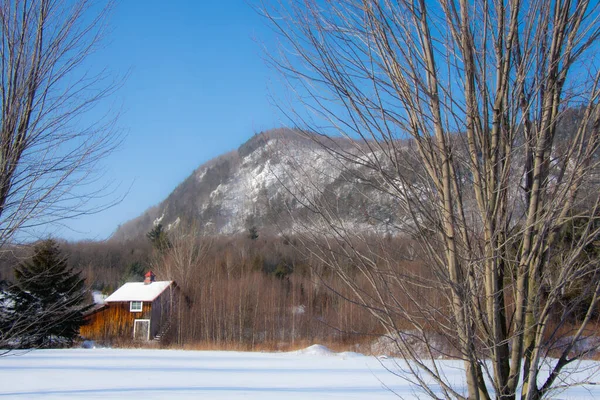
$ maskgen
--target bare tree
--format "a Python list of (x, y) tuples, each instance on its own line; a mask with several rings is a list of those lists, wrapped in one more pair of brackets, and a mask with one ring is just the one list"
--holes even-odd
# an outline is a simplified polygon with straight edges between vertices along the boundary
[[(105, 70), (98, 71), (91, 63), (90, 57), (99, 45), (105, 31), (107, 17), (112, 3), (97, 4), (91, 1), (43, 0), (7, 0), (0, 3), (0, 63), (0, 248), (6, 249), (5, 243), (25, 238), (32, 228), (104, 209), (115, 202), (109, 198), (110, 186), (104, 183), (97, 169), (99, 161), (113, 150), (120, 140), (119, 134), (115, 127), (117, 114), (94, 117), (87, 113), (118, 88), (119, 80), (113, 80)], [(18, 314), (9, 310), (15, 306), (14, 301), (0, 293), (0, 342), (5, 346), (19, 345), (29, 336), (36, 334), (36, 325), (29, 323), (36, 310), (20, 310)], [(49, 318), (61, 319), (60, 308), (57, 304), (48, 306), (44, 314)], [(94, 204), (100, 198), (102, 205)]]
[[(101, 210), (114, 201), (107, 198), (109, 188), (95, 169), (99, 161), (114, 149), (121, 139), (115, 127), (116, 115), (107, 115), (94, 119), (86, 113), (116, 89), (119, 81), (114, 79), (104, 70), (97, 71), (90, 63), (90, 57), (99, 45), (104, 34), (111, 3), (97, 4), (91, 1), (41, 0), (6, 0), (0, 6), (1, 54), (0, 81), (1, 120), (0, 125), (0, 245), (10, 240), (15, 234), (36, 226)], [(104, 198), (100, 207), (90, 200)]]
[[(351, 300), (366, 306), (394, 340), (413, 381), (432, 397), (483, 399), (538, 399), (569, 383), (565, 376), (579, 360), (597, 349), (598, 340), (583, 340), (596, 333), (600, 285), (598, 243), (600, 228), (598, 191), (600, 120), (597, 46), (600, 33), (600, 4), (587, 0), (475, 0), (407, 1), (368, 0), (308, 1), (264, 5), (262, 11), (282, 40), (280, 52), (269, 57), (305, 107), (292, 115), (298, 126), (306, 127), (302, 134), (315, 142), (330, 155), (329, 175), (337, 168), (339, 175), (392, 199), (396, 208), (388, 210), (394, 234), (411, 236), (419, 245), (410, 254), (422, 254), (432, 272), (425, 278), (398, 269), (398, 260), (378, 250), (377, 242), (353, 231), (338, 217), (335, 193), (329, 193), (316, 182), (300, 178), (309, 166), (297, 162), (290, 174), (296, 178), (288, 189), (317, 216), (314, 223), (300, 229), (307, 241), (324, 243), (316, 253), (354, 291)], [(435, 358), (441, 353), (431, 333), (441, 333), (464, 362), (465, 390), (445, 376)], [(423, 289), (439, 292), (439, 301), (429, 301), (421, 293)], [(335, 140), (323, 134), (345, 136), (345, 141)], [(366, 284), (356, 285), (358, 274)], [(422, 344), (416, 352), (415, 339)]]
[(193, 291), (193, 285), (200, 279), (204, 279), (202, 266), (212, 245), (212, 239), (201, 233), (195, 224), (184, 225), (177, 223), (168, 233), (164, 231), (162, 241), (168, 242), (168, 246), (161, 245), (156, 249), (152, 267), (161, 277), (175, 281), (179, 289), (178, 295), (171, 298), (170, 307), (176, 308), (176, 338), (178, 344), (182, 344), (184, 324), (191, 316), (189, 311), (194, 300)]

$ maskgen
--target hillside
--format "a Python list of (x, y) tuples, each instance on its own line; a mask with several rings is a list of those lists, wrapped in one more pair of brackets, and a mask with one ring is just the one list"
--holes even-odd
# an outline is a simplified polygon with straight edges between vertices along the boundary
[(348, 225), (355, 229), (377, 231), (385, 234), (394, 218), (388, 207), (392, 202), (380, 193), (359, 183), (361, 171), (354, 170), (342, 172), (343, 166), (323, 149), (289, 129), (276, 129), (255, 135), (236, 150), (217, 157), (200, 166), (187, 178), (161, 203), (147, 210), (140, 216), (123, 224), (113, 235), (112, 239), (125, 240), (141, 236), (152, 229), (153, 225), (160, 223), (168, 230), (182, 222), (195, 222), (198, 227), (208, 233), (229, 235), (244, 232), (253, 226), (263, 232), (273, 233), (298, 229), (310, 218), (309, 205), (301, 203), (294, 194), (299, 190), (314, 190), (310, 197), (317, 201), (323, 196), (335, 196), (336, 210)]

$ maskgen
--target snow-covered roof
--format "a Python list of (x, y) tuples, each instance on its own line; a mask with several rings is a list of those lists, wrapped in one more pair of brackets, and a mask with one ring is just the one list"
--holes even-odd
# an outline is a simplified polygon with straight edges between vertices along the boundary
[(126, 283), (103, 301), (107, 302), (139, 301), (152, 301), (158, 297), (162, 292), (172, 284), (172, 281), (156, 281), (149, 284), (145, 284), (142, 282), (134, 282)]

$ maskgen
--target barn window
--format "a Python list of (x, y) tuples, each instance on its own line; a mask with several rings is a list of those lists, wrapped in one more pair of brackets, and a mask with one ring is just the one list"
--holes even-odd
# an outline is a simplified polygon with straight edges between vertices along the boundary
[(130, 304), (130, 311), (133, 312), (141, 312), (143, 303), (142, 301), (131, 301)]

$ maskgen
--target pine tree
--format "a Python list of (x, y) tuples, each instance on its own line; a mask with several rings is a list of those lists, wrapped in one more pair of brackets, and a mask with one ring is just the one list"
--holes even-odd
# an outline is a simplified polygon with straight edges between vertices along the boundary
[(78, 335), (80, 326), (84, 323), (84, 313), (93, 306), (86, 304), (86, 293), (84, 280), (79, 273), (68, 267), (66, 259), (61, 253), (58, 245), (52, 238), (38, 243), (34, 249), (34, 254), (31, 259), (17, 266), (15, 270), (16, 282), (10, 291), (13, 302), (13, 331), (19, 331), (19, 347), (47, 347), (59, 344), (71, 344)]
[(248, 230), (248, 238), (252, 240), (254, 240), (258, 239), (259, 235), (258, 234), (258, 230), (255, 226), (251, 226)]
[(167, 235), (166, 231), (163, 230), (163, 226), (159, 223), (149, 232), (148, 232), (146, 236), (151, 242), (154, 248), (161, 252), (161, 253), (171, 248), (172, 245)]

